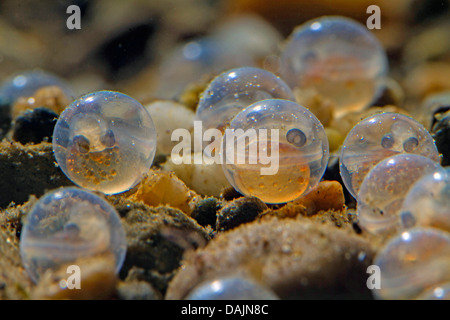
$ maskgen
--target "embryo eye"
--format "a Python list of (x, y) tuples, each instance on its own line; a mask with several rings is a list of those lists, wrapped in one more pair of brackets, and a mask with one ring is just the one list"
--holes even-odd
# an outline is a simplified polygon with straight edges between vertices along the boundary
[(82, 135), (78, 135), (73, 138), (73, 143), (78, 151), (83, 154), (89, 153), (90, 147), (90, 143), (88, 139), (84, 136)]
[(105, 146), (109, 148), (114, 146), (115, 144), (116, 143), (114, 134), (112, 130), (108, 130), (101, 138), (101, 143)]
[(306, 135), (299, 129), (293, 129), (289, 130), (286, 136), (287, 141), (297, 147), (302, 147), (306, 145), (307, 139)]
[(414, 137), (410, 137), (404, 142), (403, 147), (406, 152), (412, 152), (418, 147), (419, 143), (418, 139)]
[(392, 134), (390, 133), (385, 135), (384, 135), (381, 142), (381, 146), (385, 149), (389, 149), (392, 148), (395, 142), (395, 140)]

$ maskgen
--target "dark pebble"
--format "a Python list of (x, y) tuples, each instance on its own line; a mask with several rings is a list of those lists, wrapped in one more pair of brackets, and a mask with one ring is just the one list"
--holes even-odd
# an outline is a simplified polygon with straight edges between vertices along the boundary
[(439, 120), (443, 118), (448, 114), (450, 115), (450, 105), (438, 105), (436, 109), (433, 113), (432, 123), (431, 128), (433, 128)]
[(11, 126), (11, 120), (12, 122), (11, 113), (11, 104), (9, 100), (7, 98), (0, 95), (0, 140), (4, 138), (6, 134), (9, 130)]
[(244, 223), (250, 222), (256, 219), (263, 212), (268, 209), (267, 205), (260, 200), (256, 198), (252, 197), (244, 197), (233, 201), (221, 209), (217, 217), (216, 224), (216, 229), (219, 231), (225, 231), (236, 227)]
[(16, 119), (13, 130), (13, 140), (24, 144), (30, 143), (37, 144), (44, 141), (51, 142), (53, 133), (54, 127), (58, 118), (58, 114), (46, 108), (38, 108), (27, 111)]
[(244, 196), (232, 187), (227, 187), (229, 188), (225, 188), (222, 193), (222, 198), (227, 201), (231, 201), (242, 197)]
[(325, 181), (336, 181), (340, 183), (343, 187), (345, 199), (346, 206), (349, 208), (355, 208), (356, 206), (356, 201), (354, 197), (349, 193), (344, 184), (342, 178), (340, 174), (340, 166), (339, 157), (335, 156), (331, 156), (329, 160), (327, 168), (323, 177), (324, 182)]
[(443, 156), (442, 163), (443, 166), (450, 166), (450, 114), (441, 120), (436, 123), (433, 128), (431, 132), (436, 143), (437, 148), (442, 155)]
[(209, 225), (215, 229), (216, 221), (217, 217), (217, 213), (222, 207), (221, 203), (217, 199), (212, 197), (213, 198), (208, 198), (200, 201), (196, 206), (193, 211), (191, 217), (197, 221), (201, 226), (205, 227)]

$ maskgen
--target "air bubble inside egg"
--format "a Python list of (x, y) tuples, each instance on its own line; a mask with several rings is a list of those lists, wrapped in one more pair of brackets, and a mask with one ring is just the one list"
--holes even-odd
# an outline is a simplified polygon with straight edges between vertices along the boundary
[(244, 195), (254, 196), (267, 203), (285, 203), (293, 200), (310, 191), (319, 183), (326, 169), (329, 156), (329, 147), (327, 137), (320, 121), (308, 110), (292, 101), (277, 99), (271, 99), (258, 102), (241, 111), (231, 122), (223, 138), (223, 168), (226, 176), (231, 185)]
[[(380, 268), (381, 284), (381, 289), (372, 291), (376, 298), (389, 300), (394, 299), (400, 299), (433, 298), (429, 291), (438, 293), (441, 297), (445, 292), (442, 291), (446, 288), (448, 296), (448, 283), (450, 280), (450, 234), (434, 229), (415, 228), (404, 232), (389, 241), (383, 249), (379, 252), (373, 263)], [(441, 288), (441, 290), (435, 291), (437, 288)]]
[(384, 159), (395, 155), (408, 153), (420, 155), (427, 157), (436, 162), (440, 162), (440, 156), (433, 139), (427, 130), (418, 122), (407, 116), (395, 113), (380, 113), (364, 119), (355, 126), (348, 134), (343, 144), (340, 156), (340, 173), (344, 183), (349, 192), (356, 198), (363, 180), (369, 171), (378, 163)]
[(445, 231), (450, 232), (450, 169), (445, 169), (447, 170), (434, 173), (426, 176), (417, 182), (410, 190), (403, 203), (400, 216), (403, 228), (410, 228), (415, 226), (426, 227), (434, 227)]
[(106, 194), (115, 194), (123, 192), (135, 186), (149, 170), (153, 161), (156, 150), (156, 130), (150, 115), (139, 102), (124, 94), (111, 91), (101, 91), (86, 95), (78, 99), (65, 109), (59, 118), (55, 127), (53, 137), (53, 149), (55, 157), (62, 170), (68, 178), (80, 187), (102, 192)]
[(336, 117), (350, 111), (359, 111), (366, 107), (378, 96), (383, 78), (388, 74), (388, 60), (383, 47), (372, 33), (363, 25), (353, 20), (344, 17), (330, 16), (309, 21), (295, 29), (287, 41), (281, 56), (281, 75), (291, 88), (308, 89), (314, 90), (323, 97), (332, 101), (336, 106)]
[(436, 162), (428, 158), (419, 155), (411, 154), (401, 154), (386, 159), (377, 164), (367, 175), (363, 181), (357, 199), (357, 209), (360, 227), (372, 233), (381, 234), (395, 232), (401, 228), (400, 215), (400, 210), (406, 196), (413, 185), (424, 176), (443, 170), (441, 166)]
[(21, 235), (20, 250), (23, 264), (33, 281), (37, 282), (47, 271), (55, 271), (64, 266), (74, 264), (78, 259), (99, 256), (109, 258), (114, 264), (117, 273), (120, 269), (124, 261), (126, 250), (126, 243), (125, 234), (118, 213), (108, 202), (91, 192), (76, 188), (61, 188), (45, 195), (36, 203), (26, 217)]

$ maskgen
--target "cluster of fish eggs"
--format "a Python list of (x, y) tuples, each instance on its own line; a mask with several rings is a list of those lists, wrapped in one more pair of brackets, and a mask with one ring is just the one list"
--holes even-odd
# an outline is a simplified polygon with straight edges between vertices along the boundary
[[(60, 115), (54, 128), (53, 137), (53, 149), (55, 158), (63, 173), (80, 188), (63, 188), (47, 193), (33, 207), (25, 219), (21, 237), (21, 254), (23, 263), (32, 280), (38, 282), (47, 272), (55, 272), (77, 262), (78, 258), (99, 257), (110, 260), (115, 266), (116, 273), (120, 270), (124, 260), (126, 251), (126, 242), (125, 235), (117, 210), (95, 192), (114, 194), (121, 193), (135, 186), (150, 169), (156, 150), (156, 131), (152, 120), (146, 109), (136, 100), (122, 93), (111, 91), (100, 91), (84, 95), (73, 101)], [(0, 94), (13, 102), (21, 97), (30, 97), (38, 89), (53, 86), (61, 87), (69, 97), (74, 97), (71, 88), (56, 76), (39, 70), (14, 75), (1, 86)]]
[[(224, 172), (231, 185), (244, 195), (255, 196), (267, 203), (285, 203), (296, 199), (317, 185), (325, 171), (329, 155), (328, 141), (322, 124), (310, 111), (296, 103), (293, 93), (283, 80), (271, 72), (256, 68), (244, 67), (227, 71), (216, 77), (204, 91), (199, 103), (196, 116), (206, 130), (216, 129), (223, 133), (223, 140), (214, 141), (215, 147), (212, 152), (205, 153), (222, 159)], [(270, 158), (278, 163), (269, 163)]]
[[(231, 185), (244, 195), (257, 197), (267, 203), (276, 204), (292, 201), (312, 190), (320, 181), (326, 169), (329, 157), (329, 147), (324, 128), (315, 115), (296, 102), (293, 90), (315, 90), (335, 104), (338, 115), (365, 108), (376, 98), (388, 69), (387, 59), (383, 48), (365, 27), (349, 19), (338, 17), (325, 17), (308, 22), (296, 29), (288, 40), (280, 58), (280, 77), (268, 71), (252, 67), (235, 68), (218, 75), (205, 90), (198, 105), (196, 117), (208, 129), (217, 129), (224, 133), (223, 139), (216, 142), (215, 149), (209, 156), (219, 156), (223, 161), (223, 170)], [(35, 282), (46, 272), (75, 261), (83, 255), (111, 254), (119, 271), (126, 249), (124, 233), (117, 212), (91, 190), (113, 195), (123, 192), (137, 185), (152, 164), (156, 148), (156, 132), (151, 117), (139, 102), (124, 94), (110, 91), (102, 91), (83, 96), (74, 101), (60, 116), (54, 131), (53, 147), (56, 160), (67, 177), (81, 188), (64, 188), (44, 196), (34, 207), (27, 218), (21, 240), (22, 257), (26, 268)], [(383, 113), (363, 120), (349, 134), (343, 145), (341, 156), (341, 174), (346, 187), (358, 201), (358, 212), (362, 227), (370, 232), (381, 233), (394, 230), (402, 233), (388, 243), (375, 262), (385, 276), (385, 290), (378, 293), (381, 298), (398, 297), (393, 292), (397, 290), (407, 298), (448, 290), (450, 280), (444, 276), (417, 282), (399, 283), (395, 277), (410, 268), (408, 257), (415, 254), (417, 259), (426, 259), (436, 269), (448, 268), (448, 259), (436, 260), (433, 255), (427, 255), (423, 243), (436, 244), (447, 257), (450, 242), (448, 234), (448, 174), (439, 165), (439, 154), (429, 133), (416, 120), (399, 114)], [(439, 192), (417, 197), (432, 184), (440, 185)], [(235, 143), (230, 144), (226, 130), (241, 131), (245, 133), (231, 136)], [(416, 227), (434, 227), (445, 225), (444, 230), (422, 229)], [(415, 293), (406, 296), (401, 285)], [(200, 296), (208, 295), (206, 289)], [(275, 165), (268, 160), (277, 160)], [(24, 83), (21, 77), (17, 83)]]
[(357, 199), (357, 211), (360, 226), (368, 232), (388, 239), (373, 263), (381, 269), (381, 289), (373, 291), (375, 297), (381, 299), (449, 299), (448, 289), (450, 262), (450, 204), (449, 199), (450, 181), (449, 170), (440, 166), (440, 155), (430, 134), (420, 123), (404, 115), (393, 113), (380, 113), (362, 120), (351, 130), (344, 142), (340, 156), (340, 167), (342, 179), (349, 192)]

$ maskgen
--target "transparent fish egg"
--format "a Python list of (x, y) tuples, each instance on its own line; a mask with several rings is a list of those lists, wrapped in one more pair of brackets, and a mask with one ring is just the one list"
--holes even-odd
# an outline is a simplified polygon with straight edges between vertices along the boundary
[(109, 194), (115, 194), (123, 192), (135, 186), (149, 170), (153, 161), (156, 150), (156, 133), (154, 124), (149, 114), (139, 102), (125, 94), (109, 91), (101, 91), (86, 95), (78, 99), (65, 109), (56, 123), (53, 136), (53, 149), (56, 160), (64, 173), (71, 181), (81, 187)]
[(56, 86), (62, 89), (66, 96), (73, 99), (75, 95), (69, 84), (57, 76), (45, 71), (39, 70), (34, 70), (13, 75), (13, 76), (5, 80), (0, 87), (0, 96), (4, 96), (11, 101), (15, 101), (19, 98), (22, 97), (29, 98), (40, 88), (51, 86)]
[(325, 171), (329, 157), (329, 144), (323, 127), (319, 120), (308, 110), (292, 101), (277, 99), (271, 99), (258, 102), (241, 111), (231, 122), (225, 133), (222, 146), (223, 158), (223, 167), (225, 175), (232, 186), (244, 195), (254, 196), (267, 203), (285, 203), (293, 200), (310, 191), (319, 183)]
[(188, 85), (195, 81), (202, 81), (207, 75), (219, 73), (225, 70), (243, 65), (252, 65), (251, 59), (242, 55), (237, 56), (231, 53), (229, 47), (224, 47), (220, 41), (212, 37), (205, 37), (191, 40), (178, 46), (163, 59), (158, 71), (158, 80), (153, 95), (160, 98), (167, 99), (172, 99), (181, 95)]
[(124, 261), (126, 250), (126, 243), (125, 234), (118, 213), (108, 202), (91, 192), (76, 188), (61, 188), (46, 194), (36, 203), (26, 217), (21, 234), (20, 247), (22, 262), (33, 281), (37, 282), (47, 271), (56, 271), (62, 267), (76, 264), (78, 259), (83, 258), (100, 256), (111, 260), (114, 264), (118, 273)]
[(275, 293), (259, 284), (251, 280), (240, 277), (226, 277), (202, 283), (192, 290), (186, 298), (186, 300), (279, 300)]
[[(389, 241), (385, 246), (377, 255), (373, 263), (380, 268), (381, 284), (381, 289), (371, 291), (376, 298), (390, 300), (398, 299), (399, 300), (420, 298), (422, 294), (429, 294), (430, 290), (434, 291), (442, 285), (448, 285), (450, 278), (450, 234), (434, 229), (415, 228), (404, 232)], [(443, 295), (443, 289), (435, 291), (439, 295)]]
[(350, 111), (358, 111), (368, 106), (379, 94), (383, 79), (388, 73), (388, 60), (384, 49), (377, 39), (364, 25), (347, 18), (335, 16), (329, 16), (307, 22), (294, 30), (287, 42), (281, 56), (281, 67), (280, 74), (292, 88), (307, 89), (314, 90), (323, 97), (332, 101), (336, 107), (336, 117)]
[(284, 81), (272, 73), (262, 69), (250, 67), (243, 67), (226, 71), (218, 76), (210, 83), (201, 96), (196, 113), (196, 120), (202, 121), (203, 128), (224, 129), (235, 115), (247, 107), (259, 101), (269, 99), (284, 99), (294, 101), (296, 100), (291, 90)]
[(436, 162), (440, 161), (440, 156), (433, 139), (428, 131), (418, 122), (407, 116), (395, 113), (381, 113), (366, 118), (357, 124), (348, 134), (343, 144), (340, 156), (340, 173), (345, 186), (352, 195), (356, 198), (363, 180), (369, 171), (378, 163), (382, 160), (397, 154), (409, 153), (421, 155), (429, 158)]
[(256, 15), (234, 15), (223, 20), (215, 27), (209, 31), (207, 36), (192, 39), (178, 46), (171, 52), (165, 56), (159, 68), (157, 78), (157, 84), (152, 94), (157, 97), (165, 99), (172, 99), (180, 96), (193, 81), (201, 82), (211, 75), (218, 74), (232, 68), (244, 66), (256, 66), (268, 56), (274, 52), (282, 38), (278, 31), (268, 22)]
[(443, 168), (436, 162), (428, 158), (419, 155), (411, 154), (401, 154), (386, 159), (377, 164), (367, 175), (363, 181), (357, 199), (357, 209), (360, 226), (369, 232), (377, 234), (395, 232), (401, 229), (400, 218), (400, 210), (406, 196), (413, 185), (419, 180), (425, 176), (443, 170)]
[(405, 199), (402, 207), (400, 217), (403, 228), (410, 228), (415, 226), (426, 227), (432, 227), (441, 229), (450, 233), (450, 168), (444, 171), (436, 172), (421, 179), (412, 187)]

